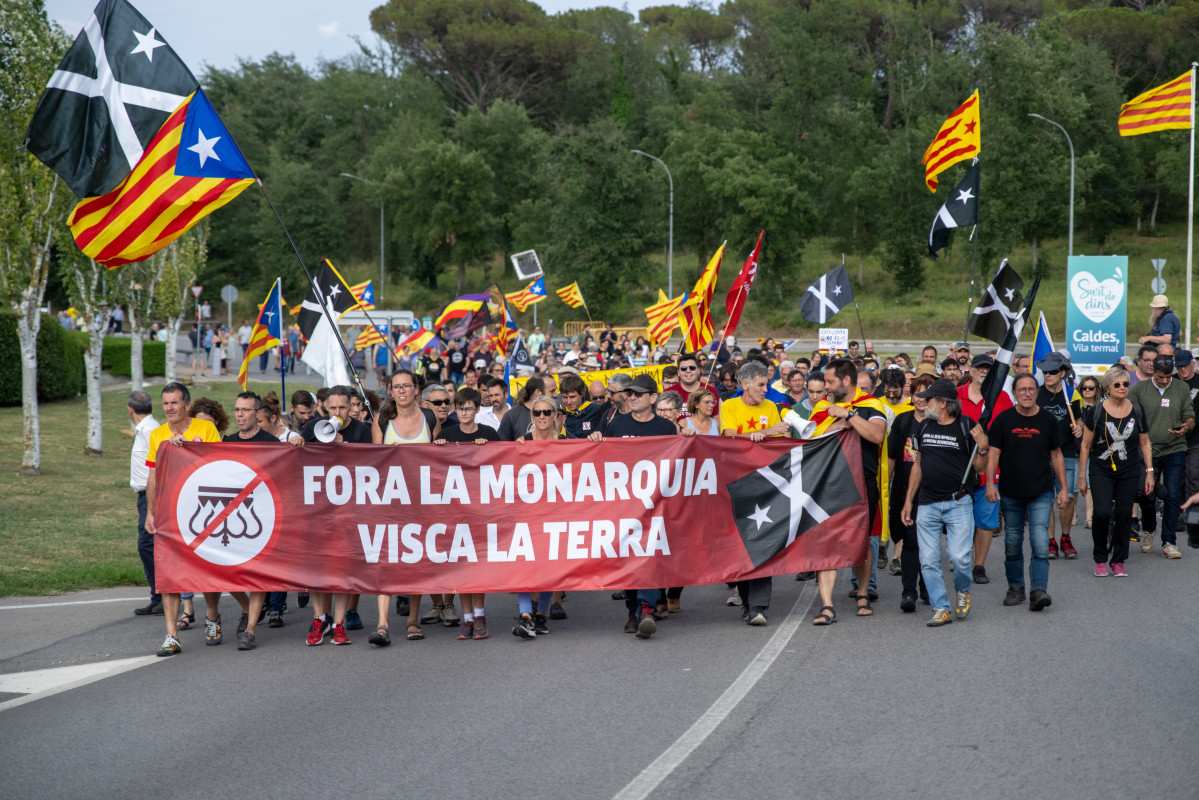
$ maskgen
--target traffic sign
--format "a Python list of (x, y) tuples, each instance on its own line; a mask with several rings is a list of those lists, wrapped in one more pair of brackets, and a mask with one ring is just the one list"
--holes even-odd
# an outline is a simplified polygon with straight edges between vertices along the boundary
[(192, 292), (194, 297), (198, 300), (203, 290), (203, 286), (197, 285), (192, 287)]
[(1165, 294), (1167, 285), (1161, 274), (1167, 260), (1163, 258), (1155, 258), (1150, 260), (1155, 269), (1157, 274), (1151, 282), (1151, 290), (1156, 294)]
[(229, 284), (222, 287), (220, 294), (221, 299), (226, 303), (232, 303), (236, 301), (239, 295), (237, 288), (233, 285)]

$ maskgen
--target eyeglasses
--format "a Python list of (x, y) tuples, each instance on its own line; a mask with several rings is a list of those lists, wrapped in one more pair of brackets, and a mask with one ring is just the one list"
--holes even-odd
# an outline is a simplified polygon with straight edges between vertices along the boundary
[(1129, 387), (1130, 383), (1128, 382), (1115, 382), (1110, 386), (1113, 388), (1125, 388)]
[(1044, 372), (1047, 375), (1056, 375), (1065, 372), (1066, 368), (1064, 366), (1054, 370)]
[(1018, 387), (1014, 390), (1017, 392), (1034, 392), (1038, 391), (1039, 387), (1035, 386), (1029, 387)]
[(697, 371), (698, 367), (694, 365), (690, 366), (679, 366), (678, 369), (680, 371)]
[(449, 405), (450, 401), (447, 399), (441, 399), (439, 400), (429, 400), (430, 405), (438, 407)]
[(1092, 392), (1096, 390), (1096, 387), (1092, 386), (1083, 386), (1085, 387), (1081, 387), (1080, 391), (1085, 392)]
[(477, 410), (475, 406), (471, 404), (466, 404), (460, 405), (457, 408), (459, 412), (473, 412)]
[(549, 417), (554, 415), (555, 411), (551, 409), (536, 409), (531, 411), (531, 416), (536, 417)]
[(391, 387), (393, 391), (409, 391), (415, 388), (415, 384), (408, 383), (406, 384), (396, 384)]

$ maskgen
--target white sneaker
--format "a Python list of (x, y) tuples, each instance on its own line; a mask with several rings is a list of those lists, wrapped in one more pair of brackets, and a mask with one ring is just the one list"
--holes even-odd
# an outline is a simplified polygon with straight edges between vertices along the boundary
[(732, 590), (730, 595), (726, 601), (726, 606), (741, 606), (741, 599), (738, 590), (735, 586)]
[(1142, 532), (1140, 536), (1140, 548), (1142, 553), (1149, 554), (1152, 550), (1154, 535), (1155, 534)]
[(1163, 544), (1163, 556), (1168, 559), (1181, 559), (1181, 553), (1175, 545), (1171, 543)]

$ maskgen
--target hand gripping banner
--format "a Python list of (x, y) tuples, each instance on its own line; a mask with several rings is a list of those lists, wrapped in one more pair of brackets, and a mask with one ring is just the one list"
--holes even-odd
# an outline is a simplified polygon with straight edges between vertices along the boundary
[(711, 436), (449, 445), (237, 445), (207, 444), (163, 445), (156, 471), (156, 572), (159, 591), (283, 591), (299, 589), (381, 594), (571, 590), (696, 585), (810, 570), (842, 568), (863, 562), (868, 550), (867, 515), (859, 437), (849, 430), (807, 441), (780, 439), (761, 444)]

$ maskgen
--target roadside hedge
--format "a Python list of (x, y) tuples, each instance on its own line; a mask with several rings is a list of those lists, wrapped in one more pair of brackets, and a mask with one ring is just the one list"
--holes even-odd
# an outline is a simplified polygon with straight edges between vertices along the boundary
[[(37, 343), (38, 363), (38, 394), (40, 402), (49, 402), (77, 397), (84, 390), (85, 378), (83, 355), (87, 341), (87, 333), (65, 331), (54, 316), (43, 314)], [(22, 388), (20, 347), (17, 332), (16, 315), (10, 310), (2, 310), (0, 314), (0, 406), (20, 405)]]
[[(102, 358), (102, 369), (115, 376), (131, 377), (131, 338), (123, 337), (105, 337)], [(166, 344), (155, 341), (146, 341), (143, 350), (143, 366), (145, 375), (165, 375), (165, 360)]]

